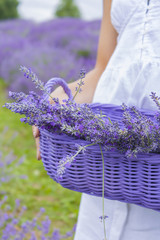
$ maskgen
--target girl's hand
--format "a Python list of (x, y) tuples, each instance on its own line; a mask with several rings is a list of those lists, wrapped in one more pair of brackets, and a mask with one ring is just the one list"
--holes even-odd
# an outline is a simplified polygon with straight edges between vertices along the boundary
[[(33, 135), (35, 139), (36, 146), (37, 152), (37, 160), (40, 160), (41, 159), (40, 150), (40, 145), (39, 141), (40, 133), (38, 127), (34, 126), (32, 126), (32, 129)], [(62, 88), (63, 87), (58, 87), (53, 93), (52, 91), (51, 97), (58, 98), (59, 98), (59, 101), (62, 102), (62, 100), (67, 98), (67, 96), (64, 92)], [(54, 104), (54, 100), (53, 102), (52, 98), (49, 98), (50, 103), (53, 104)]]
[(41, 159), (40, 150), (39, 138), (40, 134), (38, 127), (34, 126), (32, 126), (32, 129), (33, 135), (35, 139), (36, 146), (37, 150), (37, 160), (40, 160)]

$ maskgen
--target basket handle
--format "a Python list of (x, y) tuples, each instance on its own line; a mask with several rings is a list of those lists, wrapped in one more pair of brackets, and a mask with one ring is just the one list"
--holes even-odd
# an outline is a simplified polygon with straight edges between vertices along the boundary
[(73, 99), (72, 93), (70, 89), (64, 79), (60, 78), (52, 78), (44, 85), (46, 86), (44, 86), (47, 92), (47, 93), (45, 93), (44, 92), (43, 99), (46, 100), (47, 100), (49, 96), (48, 97), (48, 93), (47, 95), (48, 92), (50, 95), (52, 91), (52, 89), (55, 85), (59, 85), (63, 87), (61, 88), (63, 88), (65, 93), (66, 93), (70, 100)]

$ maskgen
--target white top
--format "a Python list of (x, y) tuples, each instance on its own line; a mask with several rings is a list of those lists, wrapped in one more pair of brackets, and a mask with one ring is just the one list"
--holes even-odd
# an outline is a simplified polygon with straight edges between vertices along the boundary
[[(112, 23), (119, 34), (117, 39), (118, 43), (116, 48), (107, 66), (100, 79), (94, 95), (94, 102), (109, 103), (121, 105), (123, 102), (129, 106), (133, 105), (140, 108), (151, 109), (158, 109), (149, 95), (152, 91), (157, 93), (160, 97), (160, 0), (112, 0), (111, 17)], [(123, 203), (118, 201), (105, 199), (105, 215), (110, 216), (106, 220), (107, 240), (160, 240), (160, 212), (158, 212), (132, 204)], [(83, 193), (80, 208), (76, 235), (75, 240), (104, 240), (103, 224), (100, 222), (99, 217), (102, 216), (102, 198), (91, 196)]]

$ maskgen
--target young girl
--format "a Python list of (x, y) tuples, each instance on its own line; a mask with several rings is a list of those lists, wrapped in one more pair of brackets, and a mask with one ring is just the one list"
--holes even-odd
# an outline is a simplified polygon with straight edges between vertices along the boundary
[[(139, 108), (156, 109), (156, 106), (149, 96), (152, 91), (157, 93), (160, 97), (160, 4), (160, 0), (103, 0), (103, 13), (96, 64), (93, 70), (86, 75), (85, 82), (81, 94), (77, 95), (75, 100), (79, 103), (89, 103), (94, 102), (109, 103), (121, 105), (123, 102), (129, 106), (135, 106)], [(105, 199), (105, 213), (108, 217), (106, 220), (107, 240), (160, 240), (160, 213), (155, 211), (132, 204), (122, 203), (122, 202)], [(77, 228), (75, 236), (75, 240), (100, 240), (104, 239), (103, 225), (99, 218), (102, 214), (102, 198), (91, 196), (83, 193), (80, 208)], [(39, 144), (39, 132), (37, 128), (33, 126), (33, 133), (36, 138), (37, 152), (37, 158), (40, 159)], [(67, 97), (60, 86), (52, 95), (54, 97), (59, 97), (61, 100)], [(74, 93), (77, 82), (69, 84), (73, 94)]]

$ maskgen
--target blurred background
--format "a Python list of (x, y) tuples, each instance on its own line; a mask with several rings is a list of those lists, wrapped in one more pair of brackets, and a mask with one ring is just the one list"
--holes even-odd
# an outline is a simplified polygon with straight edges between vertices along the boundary
[[(58, 6), (62, 1), (58, 0), (44, 0), (46, 1), (40, 0), (19, 0), (20, 3), (18, 7), (18, 11), (21, 16), (26, 19), (32, 19), (38, 22), (40, 22), (53, 19), (53, 17), (55, 17), (56, 10)], [(81, 13), (81, 17), (86, 20), (91, 20), (100, 19), (102, 16), (102, 1), (100, 0), (75, 0), (74, 3), (76, 4), (79, 9)]]
[[(102, 15), (102, 1), (98, 0), (18, 0), (0, 0), (0, 181), (0, 239), (27, 239), (31, 240), (40, 239), (49, 239), (58, 240), (64, 238), (73, 239), (74, 231), (73, 227), (77, 220), (79, 206), (81, 194), (64, 189), (52, 180), (49, 177), (44, 169), (42, 162), (36, 160), (36, 153), (34, 140), (32, 136), (31, 127), (20, 122), (21, 117), (2, 107), (5, 102), (12, 102), (8, 97), (8, 91), (22, 91), (26, 93), (31, 90), (37, 91), (29, 80), (25, 78), (19, 70), (21, 64), (33, 70), (41, 80), (45, 82), (52, 77), (61, 77), (70, 82), (78, 79), (81, 68), (84, 67), (87, 72), (93, 68), (96, 60), (100, 22)], [(17, 237), (21, 234), (21, 238)], [(52, 239), (48, 237), (52, 235)]]

